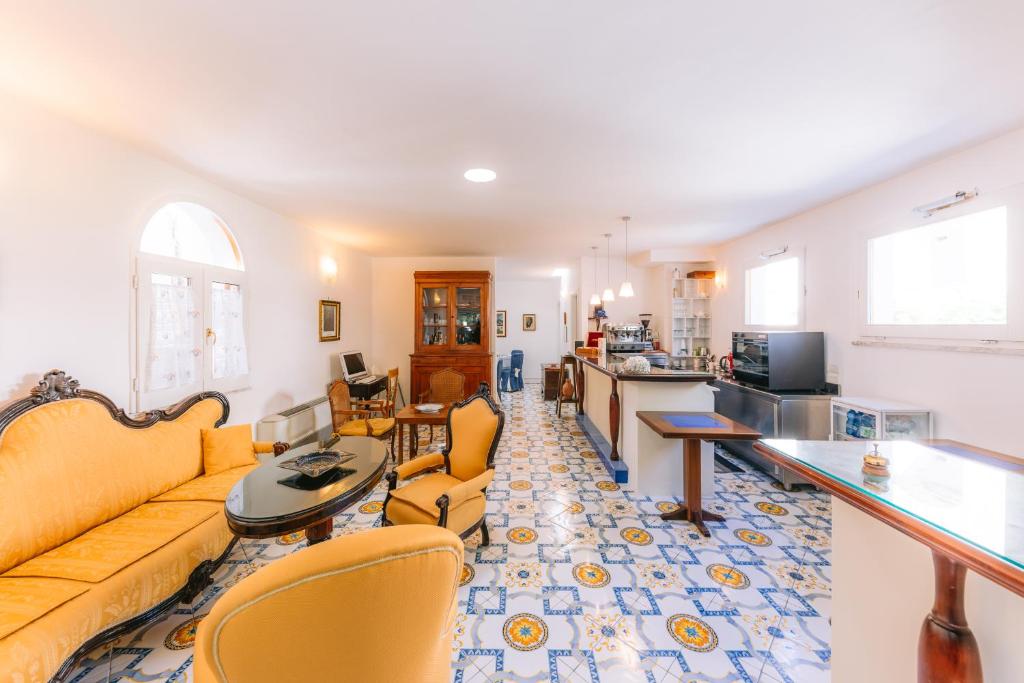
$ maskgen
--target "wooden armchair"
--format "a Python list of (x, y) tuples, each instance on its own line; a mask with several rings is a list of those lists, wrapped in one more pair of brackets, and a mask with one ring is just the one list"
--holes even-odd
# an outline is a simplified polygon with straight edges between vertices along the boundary
[(336, 436), (370, 436), (380, 438), (388, 436), (394, 431), (395, 423), (394, 417), (373, 418), (373, 413), (381, 408), (376, 406), (381, 401), (353, 400), (347, 383), (338, 380), (329, 388), (328, 395), (331, 408), (333, 431)]
[[(432, 524), (450, 529), (465, 539), (479, 528), (482, 532), (483, 546), (490, 543), (485, 517), (486, 489), (494, 477), (493, 460), (504, 426), (504, 413), (493, 403), (488, 383), (481, 383), (477, 393), (453, 407), (448, 414), (446, 447), (443, 452), (424, 455), (397, 467), (387, 475), (388, 489), (382, 514), (382, 524), (386, 526), (410, 524)], [(398, 488), (397, 484), (419, 474), (443, 467), (443, 471), (432, 472)]]
[(398, 386), (399, 368), (393, 368), (388, 370), (384, 399), (372, 399), (365, 401), (372, 413), (379, 413), (382, 418), (395, 417)]

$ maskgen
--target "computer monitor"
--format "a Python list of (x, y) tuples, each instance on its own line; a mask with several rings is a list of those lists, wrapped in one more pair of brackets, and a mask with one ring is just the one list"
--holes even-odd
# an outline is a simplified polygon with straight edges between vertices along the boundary
[(367, 370), (361, 352), (350, 351), (341, 353), (340, 356), (342, 370), (346, 381), (350, 381), (361, 378), (367, 374)]

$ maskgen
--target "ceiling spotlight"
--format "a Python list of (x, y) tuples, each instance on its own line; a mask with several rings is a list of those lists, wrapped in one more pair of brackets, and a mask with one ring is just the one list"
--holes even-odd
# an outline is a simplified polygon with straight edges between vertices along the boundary
[(464, 177), (471, 182), (480, 183), (492, 182), (496, 179), (497, 175), (495, 171), (483, 168), (468, 169), (464, 174)]

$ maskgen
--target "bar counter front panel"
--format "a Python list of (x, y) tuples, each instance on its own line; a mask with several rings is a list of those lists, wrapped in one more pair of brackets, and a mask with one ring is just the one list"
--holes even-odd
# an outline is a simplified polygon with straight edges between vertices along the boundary
[[(662, 410), (711, 412), (714, 408), (714, 393), (708, 382), (714, 379), (712, 375), (700, 372), (654, 368), (650, 374), (632, 374), (621, 371), (622, 358), (611, 355), (603, 359), (580, 358), (583, 382), (583, 415), (578, 418), (581, 425), (593, 442), (607, 444), (607, 453), (602, 453), (603, 461), (610, 457), (612, 443), (618, 460), (613, 462), (611, 476), (620, 475), (616, 480), (625, 489), (647, 496), (682, 499), (684, 495), (683, 459), (679, 445), (661, 438), (639, 423), (635, 412), (643, 410)], [(702, 445), (702, 490), (710, 497), (714, 491), (713, 445), (706, 443)]]

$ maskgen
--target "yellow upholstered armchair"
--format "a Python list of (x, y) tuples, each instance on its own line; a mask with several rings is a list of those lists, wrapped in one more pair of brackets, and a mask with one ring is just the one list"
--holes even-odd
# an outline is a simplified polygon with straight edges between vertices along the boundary
[[(493, 402), (487, 383), (481, 383), (477, 393), (453, 407), (448, 415), (446, 446), (443, 452), (424, 455), (397, 467), (387, 475), (389, 487), (382, 514), (382, 525), (433, 524), (450, 529), (464, 539), (480, 528), (485, 546), (490, 542), (485, 518), (486, 488), (494, 478), (493, 459), (504, 426), (504, 414)], [(407, 480), (416, 475), (441, 468), (403, 486), (397, 487), (398, 482)]]
[(453, 532), (430, 525), (371, 530), (341, 537), (299, 551), (263, 567), (228, 590), (199, 625), (195, 648), (194, 673), (197, 683), (278, 683), (288, 681), (401, 681), (433, 683), (450, 680), (451, 642), (464, 549), (462, 542)]
[(382, 438), (390, 435), (395, 426), (395, 417), (372, 417), (375, 410), (379, 411), (379, 401), (352, 400), (348, 383), (338, 380), (330, 387), (328, 394), (332, 415), (333, 432), (337, 436), (370, 436)]

